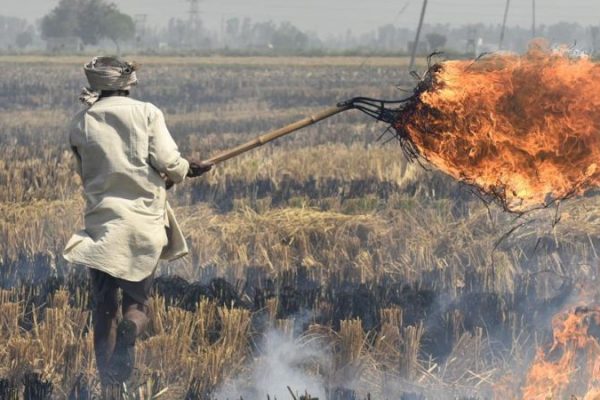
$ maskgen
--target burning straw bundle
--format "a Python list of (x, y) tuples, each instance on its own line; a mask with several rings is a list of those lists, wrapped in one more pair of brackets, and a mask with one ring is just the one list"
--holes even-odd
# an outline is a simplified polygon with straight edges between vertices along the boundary
[(394, 133), (409, 154), (423, 157), (436, 167), (455, 178), (472, 185), (501, 202), (508, 210), (521, 211), (538, 206), (545, 206), (600, 184), (600, 66), (585, 58), (572, 59), (566, 51), (551, 51), (535, 43), (525, 56), (499, 54), (484, 57), (476, 61), (449, 61), (431, 66), (411, 96), (397, 111), (395, 120), (391, 121)]
[(600, 67), (587, 58), (572, 58), (567, 51), (552, 51), (535, 42), (524, 56), (500, 54), (486, 56), (474, 61), (448, 61), (431, 65), (410, 96), (400, 101), (388, 101), (359, 97), (340, 104), (211, 158), (209, 162), (218, 163), (346, 110), (357, 109), (376, 119), (390, 124), (390, 130), (399, 141), (407, 156), (412, 159), (423, 158), (437, 168), (457, 179), (475, 187), (483, 194), (499, 201), (507, 210), (522, 211), (550, 204), (600, 185)]

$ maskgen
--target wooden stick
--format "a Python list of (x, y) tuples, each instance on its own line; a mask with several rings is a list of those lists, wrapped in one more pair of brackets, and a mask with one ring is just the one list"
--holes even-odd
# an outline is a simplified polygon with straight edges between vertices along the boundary
[(340, 105), (326, 109), (318, 113), (286, 126), (271, 132), (261, 135), (250, 141), (234, 148), (220, 153), (205, 161), (209, 163), (217, 164), (232, 158), (284, 136), (292, 133), (330, 117), (353, 108), (352, 105)]

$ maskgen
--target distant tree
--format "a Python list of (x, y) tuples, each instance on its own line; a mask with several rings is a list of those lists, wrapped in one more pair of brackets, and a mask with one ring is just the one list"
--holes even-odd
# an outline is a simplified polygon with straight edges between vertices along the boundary
[(31, 30), (27, 30), (20, 33), (16, 36), (15, 42), (17, 46), (21, 49), (25, 48), (33, 43), (33, 34)]
[(117, 53), (120, 53), (120, 48), (119, 41), (133, 37), (135, 33), (135, 23), (131, 17), (118, 11), (114, 5), (107, 11), (107, 15), (105, 17), (105, 24), (103, 25), (101, 35), (112, 40), (117, 49)]
[(240, 27), (240, 23), (239, 18), (231, 18), (226, 21), (226, 34), (232, 37), (236, 37), (239, 33)]
[(114, 3), (108, 3), (104, 0), (60, 0), (59, 4), (48, 14), (43, 18), (41, 23), (42, 37), (49, 38), (76, 36), (80, 38), (84, 44), (96, 44), (100, 39), (105, 38), (111, 39), (119, 50), (119, 41), (133, 37), (135, 30), (134, 20), (129, 16), (120, 12)]
[(171, 18), (167, 28), (167, 42), (171, 47), (193, 49), (204, 49), (208, 48), (212, 45), (210, 33), (203, 25), (201, 20), (191, 21), (187, 19), (183, 20), (178, 18)]
[[(77, 24), (74, 33), (77, 36), (86, 44), (97, 44), (99, 40), (105, 37), (108, 30), (106, 25), (109, 24), (109, 16), (114, 8), (117, 7), (113, 4), (108, 4), (101, 0), (78, 0), (77, 13)], [(70, 2), (71, 0), (65, 0)]]
[(296, 50), (302, 50), (306, 48), (309, 40), (307, 35), (289, 22), (284, 22), (274, 31), (271, 42), (275, 49)]
[(267, 21), (263, 22), (259, 22), (252, 25), (250, 40), (251, 40), (249, 44), (254, 47), (263, 48), (273, 44), (273, 40), (277, 28), (272, 21)]
[(174, 47), (180, 47), (183, 43), (186, 36), (187, 31), (185, 22), (180, 19), (176, 18), (170, 18), (167, 29), (167, 39), (169, 46)]
[(225, 44), (227, 46), (229, 46), (238, 39), (240, 28), (240, 22), (239, 18), (231, 18), (226, 21), (225, 35), (226, 33)]
[(252, 34), (253, 29), (252, 26), (251, 19), (247, 17), (245, 17), (242, 22), (242, 24), (240, 30), (239, 42), (240, 46), (244, 47), (249, 45), (251, 44)]
[(431, 33), (426, 35), (426, 39), (429, 45), (431, 51), (432, 50), (439, 50), (443, 49), (447, 42), (447, 38), (445, 35), (437, 33)]
[(2, 16), (0, 14), (0, 47), (11, 47), (17, 44), (17, 36), (23, 32), (27, 31), (31, 29), (26, 20), (18, 18)]
[(398, 44), (396, 40), (396, 27), (392, 24), (388, 24), (382, 26), (378, 28), (377, 41), (380, 48), (387, 49), (392, 49), (398, 47)]
[(583, 27), (577, 23), (559, 22), (548, 27), (547, 35), (549, 40), (553, 43), (566, 44), (572, 44), (576, 43), (578, 38), (582, 36), (582, 32), (584, 35)]
[(47, 38), (56, 38), (61, 37), (76, 36), (76, 32), (79, 26), (79, 22), (78, 19), (81, 14), (81, 0), (61, 0), (57, 7), (54, 8), (50, 13), (43, 17), (41, 24), (42, 37)]

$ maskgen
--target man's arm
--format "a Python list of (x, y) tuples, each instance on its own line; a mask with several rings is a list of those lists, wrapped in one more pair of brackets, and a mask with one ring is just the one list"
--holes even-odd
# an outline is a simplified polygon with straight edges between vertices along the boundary
[(190, 165), (188, 161), (181, 156), (176, 145), (167, 128), (164, 117), (162, 112), (153, 106), (149, 118), (149, 162), (158, 172), (165, 175), (168, 180), (174, 183), (181, 183), (188, 174)]
[(68, 140), (71, 150), (76, 162), (76, 171), (82, 178), (82, 161), (81, 156), (77, 148), (76, 141), (74, 141), (75, 134), (77, 136), (79, 126), (77, 122), (80, 114), (79, 114), (69, 123), (68, 134)]
[[(190, 177), (198, 177), (211, 170), (214, 165), (213, 163), (208, 163), (201, 161), (193, 160), (189, 160), (189, 168), (187, 176)], [(174, 182), (167, 177), (166, 181), (166, 189), (168, 190), (174, 186), (175, 182)]]
[(75, 146), (71, 146), (71, 149), (76, 161), (76, 170), (80, 177), (82, 176), (82, 162), (81, 157), (78, 152), (77, 148)]

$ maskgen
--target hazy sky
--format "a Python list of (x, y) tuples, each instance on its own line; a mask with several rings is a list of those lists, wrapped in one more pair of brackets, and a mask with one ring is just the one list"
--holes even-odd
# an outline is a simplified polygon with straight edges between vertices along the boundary
[[(365, 32), (387, 23), (412, 27), (416, 26), (423, 0), (202, 0), (200, 4), (201, 17), (207, 26), (218, 29), (222, 19), (247, 16), (255, 20), (289, 20), (303, 29), (315, 31), (322, 34), (343, 33), (348, 29), (358, 32)], [(430, 0), (426, 20), (430, 23), (445, 23), (458, 24), (478, 22), (501, 24), (506, 0)], [(585, 25), (600, 23), (600, 0), (537, 0), (537, 24), (551, 24), (562, 20), (578, 22)], [(147, 14), (150, 25), (164, 25), (172, 17), (186, 17), (189, 4), (186, 0), (121, 0), (116, 2), (121, 10), (130, 14)], [(44, 15), (57, 4), (59, 0), (0, 0), (0, 15), (17, 16), (34, 21)], [(509, 25), (531, 26), (532, 0), (512, 0), (509, 18)], [(407, 3), (408, 5), (403, 13), (398, 15)]]

